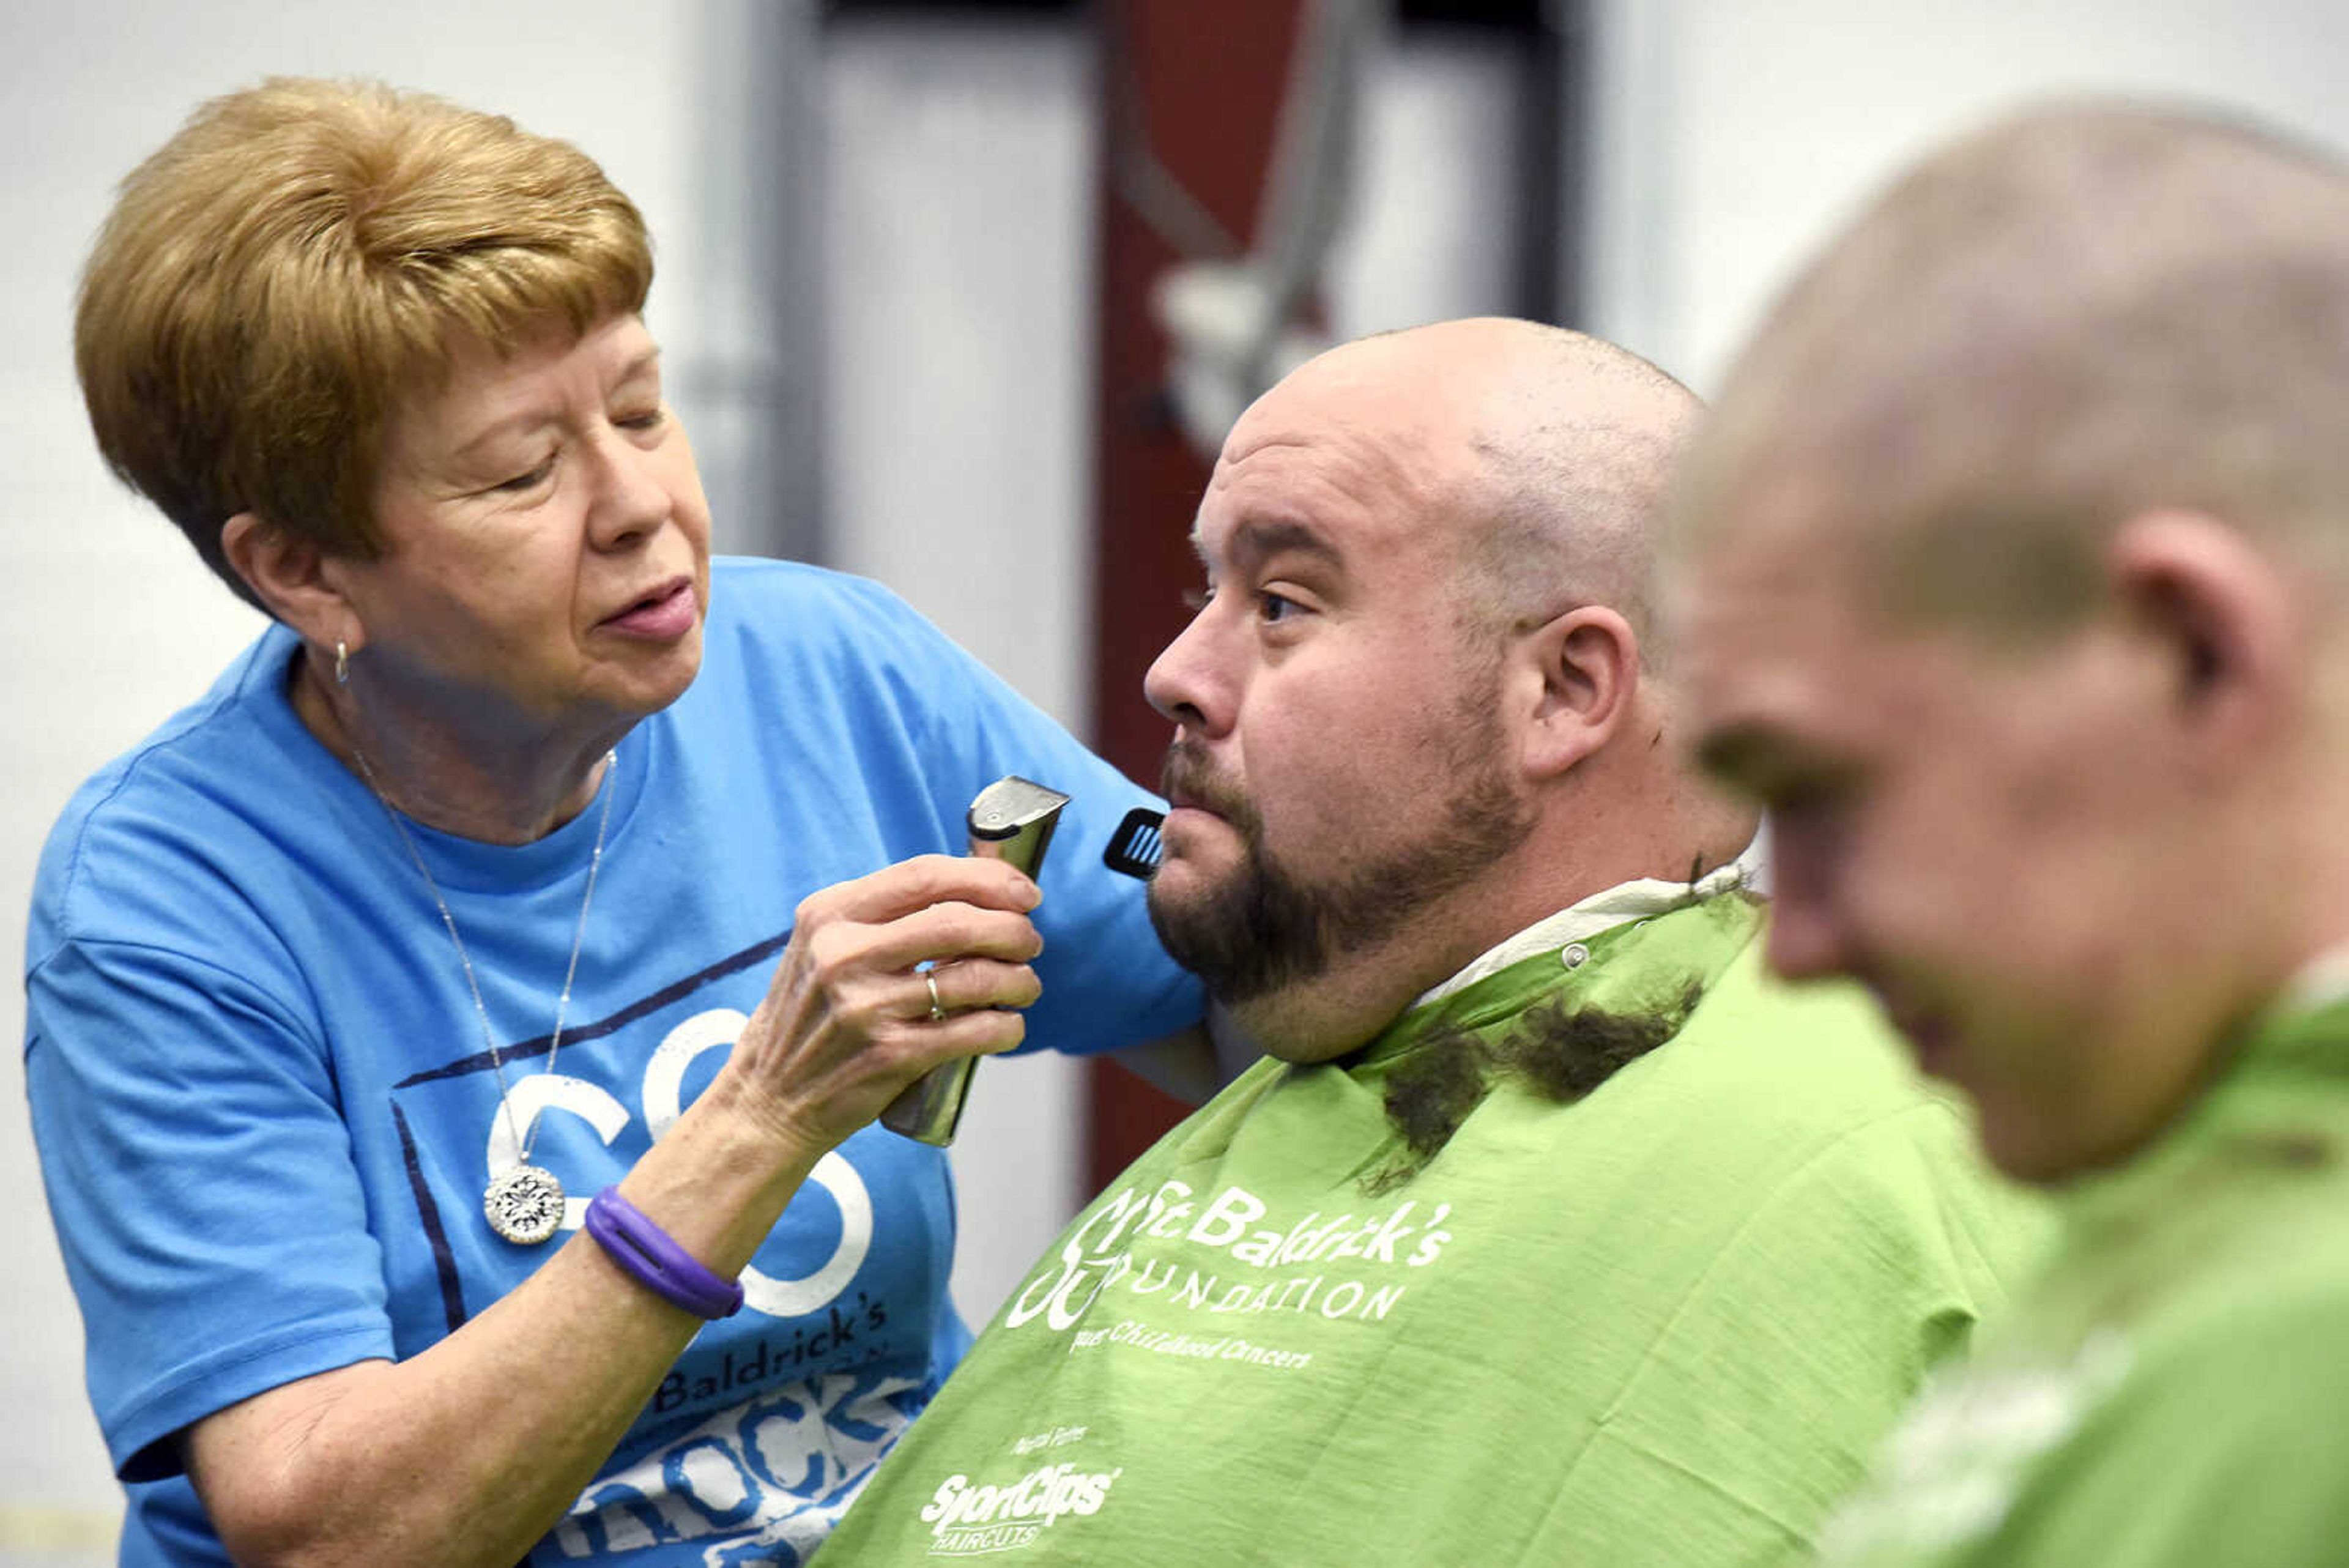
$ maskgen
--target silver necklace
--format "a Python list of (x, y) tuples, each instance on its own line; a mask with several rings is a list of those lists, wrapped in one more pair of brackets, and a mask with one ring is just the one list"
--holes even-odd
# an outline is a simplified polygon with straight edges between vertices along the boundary
[[(361, 774), (388, 815), (432, 897), (465, 975), (501, 1095), (501, 1103), (519, 1154), (518, 1163), (492, 1175), (482, 1195), (484, 1213), (491, 1229), (502, 1239), (516, 1245), (539, 1245), (559, 1231), (566, 1196), (557, 1177), (530, 1161), (541, 1119), (533, 1115), (526, 1138), (518, 1126), (500, 1052), (473, 967), (450, 909), (409, 830), (381, 789), (363, 753), (354, 744), (351, 749)], [(557, 1005), (544, 1073), (554, 1072), (617, 785), (609, 774), (616, 765), (616, 751), (605, 754), (604, 802), (565, 975)]]

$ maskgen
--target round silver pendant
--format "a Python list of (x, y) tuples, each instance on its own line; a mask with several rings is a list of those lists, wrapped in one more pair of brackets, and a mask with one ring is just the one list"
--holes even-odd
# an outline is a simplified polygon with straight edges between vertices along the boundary
[(564, 1210), (564, 1193), (560, 1182), (550, 1171), (529, 1164), (518, 1164), (493, 1177), (484, 1191), (484, 1212), (491, 1229), (504, 1241), (516, 1245), (535, 1245), (550, 1240), (559, 1231)]

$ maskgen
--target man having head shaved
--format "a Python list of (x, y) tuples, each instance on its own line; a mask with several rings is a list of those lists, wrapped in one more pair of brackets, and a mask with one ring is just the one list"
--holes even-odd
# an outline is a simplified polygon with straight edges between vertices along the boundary
[(1937, 155), (1888, 192), (1795, 283), (1750, 346), (1691, 465), (1679, 514), (1688, 562), (1687, 677), (1697, 747), (1717, 774), (1775, 808), (1772, 963), (1786, 975), (1851, 974), (1873, 990), (1928, 1068), (1970, 1092), (1992, 1159), (2061, 1193), (2065, 1244), (1990, 1349), (1925, 1403), (1833, 1534), (1843, 1563), (2030, 1565), (2317, 1564), (2349, 1552), (2349, 175), (2327, 158), (2234, 126), (2137, 109), (2082, 106), (2028, 113)]
[(1209, 597), (1148, 676), (1149, 697), (1175, 724), (1153, 916), (1170, 950), (1270, 1053), (1099, 1197), (1038, 1264), (854, 1510), (825, 1561), (866, 1565), (987, 1552), (1011, 1564), (1577, 1563), (1681, 1568), (1794, 1560), (1936, 1355), (1965, 1341), (2033, 1228), (1972, 1162), (1961, 1116), (1922, 1092), (1854, 995), (1788, 996), (1760, 979), (1744, 851), (1754, 822), (1684, 771), (1677, 698), (1651, 627), (1651, 517), (1696, 404), (1671, 378), (1609, 345), (1525, 322), (1468, 321), (1378, 337), (1325, 354), (1266, 394), (1234, 428), (1196, 518)]

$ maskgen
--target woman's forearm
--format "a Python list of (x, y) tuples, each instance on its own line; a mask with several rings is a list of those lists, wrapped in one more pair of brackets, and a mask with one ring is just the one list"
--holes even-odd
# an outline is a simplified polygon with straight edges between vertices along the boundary
[[(509, 1568), (576, 1502), (701, 1324), (621, 1270), (585, 1232), (572, 1236), (529, 1280), (438, 1344), (402, 1363), (368, 1362), (287, 1384), (200, 1422), (188, 1437), (191, 1474), (222, 1540), (240, 1563), (475, 1563)], [(623, 1193), (698, 1259), (725, 1278), (740, 1272), (823, 1151), (789, 1147), (723, 1090), (723, 1075), (620, 1184)]]
[[(702, 1321), (648, 1289), (584, 1234), (574, 1236), (523, 1284), (436, 1345), (400, 1363), (368, 1362), (288, 1383), (198, 1421), (187, 1436), (190, 1472), (218, 1534), (241, 1563), (512, 1563), (564, 1517), (629, 1429)], [(620, 1183), (621, 1193), (705, 1267), (728, 1278), (740, 1273), (817, 1162), (923, 1072), (950, 1057), (1009, 1049), (1023, 1033), (1017, 1008), (1035, 999), (1034, 884), (999, 861), (929, 855), (804, 899), (769, 991), (713, 1081)], [(952, 966), (948, 1012), (934, 1018), (924, 962)]]

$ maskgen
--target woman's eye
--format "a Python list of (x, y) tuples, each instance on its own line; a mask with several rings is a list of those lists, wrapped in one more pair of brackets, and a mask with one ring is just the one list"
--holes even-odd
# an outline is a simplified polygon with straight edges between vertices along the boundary
[(537, 466), (525, 472), (512, 477), (491, 487), (492, 491), (503, 493), (520, 493), (534, 488), (551, 475), (554, 463), (554, 458), (550, 456)]

